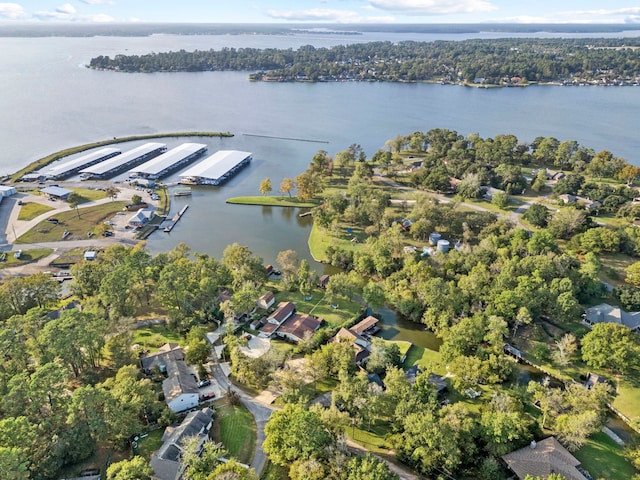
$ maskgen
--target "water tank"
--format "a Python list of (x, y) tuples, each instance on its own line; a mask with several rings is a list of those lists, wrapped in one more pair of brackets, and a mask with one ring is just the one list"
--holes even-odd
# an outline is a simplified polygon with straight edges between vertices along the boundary
[(434, 246), (437, 245), (438, 242), (441, 238), (441, 234), (437, 233), (438, 232), (434, 232), (429, 235), (429, 243)]
[(448, 240), (442, 240), (442, 239), (437, 241), (437, 250), (441, 252), (446, 253), (449, 251), (450, 243)]

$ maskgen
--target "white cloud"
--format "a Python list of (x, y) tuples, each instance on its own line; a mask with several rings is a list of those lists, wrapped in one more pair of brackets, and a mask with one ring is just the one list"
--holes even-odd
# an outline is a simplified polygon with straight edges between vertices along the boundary
[(92, 15), (83, 15), (79, 17), (79, 20), (97, 23), (108, 23), (116, 21), (114, 20), (116, 19), (111, 16), (106, 14), (96, 14)]
[(67, 3), (65, 4), (60, 6), (56, 8), (56, 12), (63, 13), (61, 14), (73, 15), (76, 13), (76, 9), (71, 4)]
[(0, 3), (0, 18), (16, 19), (20, 19), (28, 17), (23, 7), (16, 3)]
[(337, 22), (356, 21), (358, 17), (356, 12), (344, 10), (322, 9), (311, 9), (307, 10), (294, 10), (284, 11), (270, 10), (265, 13), (271, 18), (292, 21), (332, 21)]
[(79, 0), (82, 2), (86, 4), (94, 5), (107, 4), (111, 5), (113, 2), (109, 0)]
[(640, 7), (628, 7), (630, 8), (610, 9), (584, 10), (560, 12), (559, 15), (576, 17), (577, 16), (606, 16), (629, 15), (640, 15)]
[(368, 0), (373, 7), (383, 10), (392, 11), (398, 13), (413, 15), (436, 15), (485, 12), (493, 11), (498, 8), (488, 1), (480, 0)]

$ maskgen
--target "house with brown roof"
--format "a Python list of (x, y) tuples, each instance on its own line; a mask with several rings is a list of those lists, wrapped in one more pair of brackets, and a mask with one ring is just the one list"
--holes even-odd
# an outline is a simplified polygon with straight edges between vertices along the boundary
[(320, 276), (318, 282), (318, 287), (321, 288), (326, 288), (326, 286), (330, 278), (330, 275), (326, 274)]
[(291, 302), (280, 302), (277, 308), (271, 315), (267, 317), (267, 322), (277, 324), (281, 324), (295, 312), (295, 304)]
[(264, 310), (268, 310), (274, 303), (275, 302), (275, 298), (274, 294), (270, 291), (268, 291), (260, 297), (257, 301), (257, 306), (260, 308)]
[(355, 361), (356, 365), (362, 366), (369, 357), (371, 344), (369, 337), (379, 331), (379, 327), (377, 327), (378, 319), (372, 316), (368, 316), (358, 323), (347, 329), (342, 327), (334, 338), (334, 342), (343, 341), (348, 341), (352, 343), (355, 353)]
[(519, 479), (523, 479), (528, 475), (535, 477), (546, 478), (553, 473), (560, 474), (568, 480), (584, 480), (585, 477), (578, 468), (581, 463), (553, 437), (549, 437), (539, 442), (533, 442), (528, 446), (505, 455), (502, 458), (511, 470), (517, 475)]
[(359, 335), (372, 335), (378, 332), (380, 327), (377, 327), (379, 320), (372, 316), (368, 316), (355, 325), (349, 328), (349, 330)]
[(319, 329), (322, 322), (322, 318), (318, 318), (307, 314), (293, 313), (288, 319), (284, 321), (276, 332), (276, 336), (284, 338), (297, 343), (302, 341)]

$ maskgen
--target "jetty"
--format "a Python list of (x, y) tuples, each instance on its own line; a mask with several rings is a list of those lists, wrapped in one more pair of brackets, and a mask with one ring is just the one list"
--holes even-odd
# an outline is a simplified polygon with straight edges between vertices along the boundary
[(171, 220), (169, 224), (164, 228), (164, 232), (169, 233), (170, 233), (189, 207), (189, 205), (185, 205)]

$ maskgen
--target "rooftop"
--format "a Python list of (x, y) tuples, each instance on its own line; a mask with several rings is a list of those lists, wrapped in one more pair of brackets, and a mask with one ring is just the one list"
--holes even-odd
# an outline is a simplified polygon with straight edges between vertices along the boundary
[(112, 170), (124, 165), (140, 157), (159, 149), (166, 148), (166, 144), (160, 143), (150, 142), (132, 149), (122, 154), (104, 161), (92, 166), (83, 169), (78, 173), (86, 173), (98, 175), (102, 175), (107, 173)]
[(179, 162), (185, 158), (207, 149), (207, 145), (195, 143), (184, 143), (141, 165), (130, 170), (131, 174), (135, 173), (149, 175), (158, 175), (166, 169)]
[(47, 176), (55, 176), (60, 175), (77, 168), (81, 168), (87, 164), (94, 163), (101, 158), (120, 154), (121, 152), (119, 149), (106, 147), (89, 153), (77, 158), (60, 163), (42, 172), (42, 175)]
[(198, 178), (219, 179), (244, 160), (252, 155), (251, 152), (225, 150), (221, 150), (201, 161), (184, 172), (180, 174), (180, 178)]
[(503, 456), (502, 458), (521, 480), (528, 475), (535, 477), (547, 478), (552, 473), (557, 473), (562, 475), (568, 480), (585, 480), (584, 476), (577, 468), (581, 463), (569, 452), (553, 437), (549, 437), (539, 442), (532, 442), (531, 445)]

